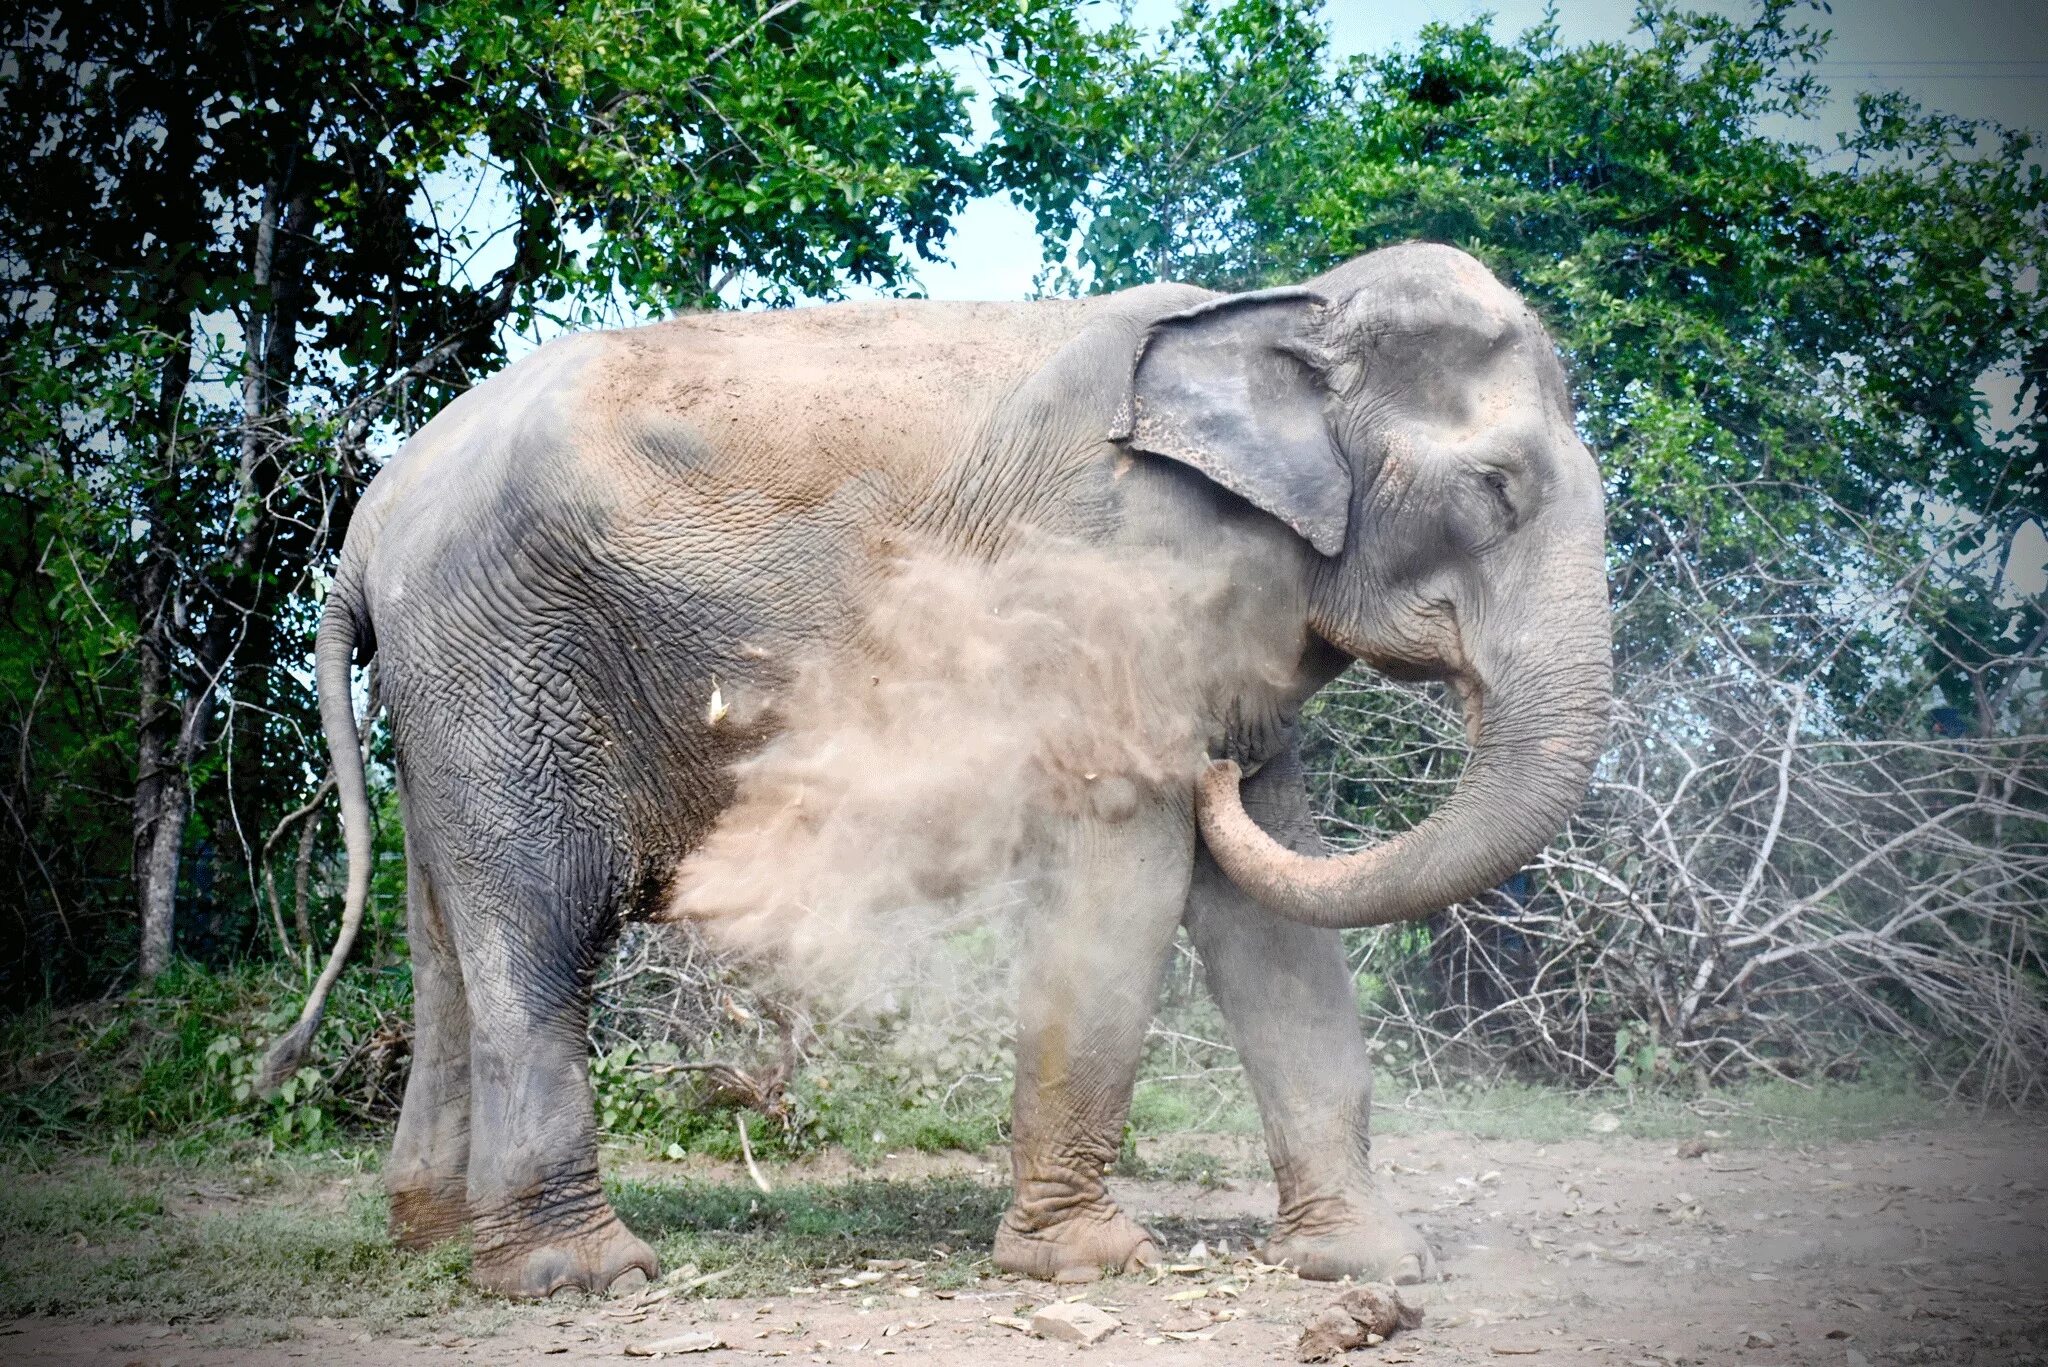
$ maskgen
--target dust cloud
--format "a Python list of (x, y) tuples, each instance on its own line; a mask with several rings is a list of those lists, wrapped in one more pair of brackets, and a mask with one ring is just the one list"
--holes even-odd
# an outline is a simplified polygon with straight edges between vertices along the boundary
[(1280, 684), (1260, 662), (1291, 658), (1288, 614), (1261, 611), (1258, 578), (1220, 559), (1198, 565), (1162, 552), (1043, 542), (981, 564), (920, 549), (891, 560), (873, 584), (852, 643), (803, 661), (773, 706), (775, 736), (736, 768), (736, 799), (706, 840), (681, 866), (667, 919), (687, 921), (787, 989), (843, 1011), (892, 1010), (899, 994), (959, 980), (941, 967), (943, 945), (990, 923), (1009, 924), (1058, 891), (1060, 834), (1075, 817), (1123, 820), (1151, 796), (1191, 782), (1234, 701)]

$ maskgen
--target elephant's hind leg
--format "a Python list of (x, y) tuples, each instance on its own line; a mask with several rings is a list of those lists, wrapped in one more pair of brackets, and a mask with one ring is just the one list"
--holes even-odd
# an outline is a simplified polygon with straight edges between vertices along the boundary
[[(1264, 1248), (1266, 1259), (1286, 1262), (1305, 1278), (1335, 1280), (1346, 1276), (1414, 1283), (1431, 1274), (1434, 1264), (1426, 1244), (1377, 1191), (1370, 1160), (1371, 1065), (1338, 933), (1287, 922), (1256, 905), (1236, 888), (1205, 852), (1197, 860), (1187, 922), (1259, 1107), (1279, 1190), (1279, 1216)], [(1297, 759), (1291, 752), (1270, 762), (1244, 787), (1245, 808), (1274, 837), (1305, 851), (1319, 847)]]
[(580, 847), (520, 852), (515, 869), (498, 868), (493, 886), (480, 893), (481, 907), (456, 918), (472, 1021), (472, 1127), (467, 1193), (476, 1236), (471, 1275), (481, 1286), (511, 1297), (544, 1298), (565, 1290), (603, 1294), (642, 1285), (659, 1272), (654, 1252), (620, 1222), (601, 1189), (586, 1040), (593, 969), (615, 917), (609, 854), (593, 839)]
[(1184, 900), (1193, 835), (1185, 812), (1139, 812), (1121, 824), (1079, 830), (1062, 878), (1049, 891), (1048, 904), (1030, 913), (1021, 983), (1012, 1146), (1015, 1197), (996, 1234), (993, 1259), (1004, 1270), (1055, 1281), (1088, 1280), (1109, 1272), (1128, 1272), (1157, 1259), (1159, 1251), (1146, 1231), (1121, 1211), (1107, 1190), (1103, 1174), (1118, 1152), (1146, 1033)]
[(409, 856), (407, 886), (409, 943), (413, 969), (414, 1021), (411, 1068), (392, 1152), (385, 1171), (392, 1236), (403, 1247), (424, 1248), (460, 1233), (468, 1222), (467, 1175), (470, 1141), (471, 1071), (471, 1021), (456, 947), (445, 918), (435, 901), (428, 870)]

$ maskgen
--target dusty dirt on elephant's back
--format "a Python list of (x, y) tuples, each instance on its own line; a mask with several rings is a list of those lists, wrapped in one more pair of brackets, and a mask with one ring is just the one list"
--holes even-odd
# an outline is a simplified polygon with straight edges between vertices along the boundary
[[(1389, 1193), (1433, 1240), (1448, 1278), (1424, 1291), (1424, 1325), (1341, 1359), (1352, 1364), (1609, 1363), (1638, 1367), (2048, 1363), (2048, 1193), (2043, 1192), (2042, 1123), (2000, 1120), (1870, 1140), (1805, 1147), (1694, 1149), (1609, 1136), (1548, 1145), (1436, 1135), (1389, 1138), (1378, 1145)], [(248, 1347), (247, 1326), (17, 1322), (0, 1339), (0, 1360), (147, 1364), (312, 1361), (373, 1367), (448, 1362), (629, 1362), (628, 1348), (707, 1334), (730, 1346), (667, 1361), (850, 1364), (881, 1360), (998, 1366), (1065, 1361), (1078, 1351), (1098, 1365), (1290, 1362), (1300, 1328), (1337, 1294), (1333, 1288), (1261, 1271), (1247, 1259), (1210, 1257), (1199, 1269), (1071, 1288), (1122, 1323), (1090, 1349), (1033, 1338), (1011, 1325), (1055, 1297), (1055, 1288), (993, 1276), (948, 1292), (920, 1285), (915, 1266), (863, 1278), (813, 1277), (801, 1293), (735, 1300), (682, 1298), (510, 1308), (458, 1321), (410, 1321), (394, 1329), (306, 1314), (287, 1341)], [(1271, 1183), (1237, 1179), (1223, 1185), (1148, 1181), (1116, 1183), (1132, 1210), (1160, 1230), (1179, 1260), (1196, 1240), (1240, 1255), (1272, 1210)], [(1257, 1157), (1246, 1142), (1201, 1137), (1202, 1148), (1243, 1164)], [(960, 1156), (953, 1169), (995, 1180), (989, 1157)], [(920, 1159), (905, 1172), (926, 1177), (934, 1160)]]

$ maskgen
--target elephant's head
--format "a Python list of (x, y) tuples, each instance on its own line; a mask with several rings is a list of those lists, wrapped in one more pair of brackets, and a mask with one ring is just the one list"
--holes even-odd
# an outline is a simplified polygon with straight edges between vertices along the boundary
[(1576, 435), (1565, 379), (1550, 340), (1531, 312), (1472, 257), (1447, 247), (1410, 244), (1357, 258), (1303, 286), (1221, 298), (1153, 324), (1136, 354), (1123, 435), (1132, 447), (1187, 464), (1291, 527), (1319, 551), (1310, 596), (1312, 630), (1339, 649), (1398, 679), (1447, 679), (1463, 702), (1472, 749), (1454, 796), (1410, 832), (1349, 856), (1317, 858), (1291, 852), (1250, 821), (1239, 798), (1237, 765), (1219, 762), (1202, 777), (1197, 796), (1202, 832), (1213, 857), (1243, 890), (1278, 914), (1323, 926), (1358, 926), (1422, 917), (1495, 884), (1531, 859), (1573, 813), (1601, 747), (1612, 684), (1601, 481), (1592, 456)]

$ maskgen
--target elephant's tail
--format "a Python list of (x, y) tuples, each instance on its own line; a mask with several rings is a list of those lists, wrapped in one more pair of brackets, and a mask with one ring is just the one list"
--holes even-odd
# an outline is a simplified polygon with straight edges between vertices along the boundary
[(341, 971), (361, 925), (367, 901), (372, 865), (372, 823), (351, 684), (351, 664), (362, 617), (356, 577), (345, 570), (335, 578), (323, 615), (315, 650), (316, 682), (322, 723), (339, 795), (348, 868), (346, 895), (340, 928), (326, 966), (311, 991), (294, 1026), (273, 1045), (266, 1056), (257, 1083), (258, 1092), (267, 1097), (297, 1071), (319, 1027), (328, 993)]

